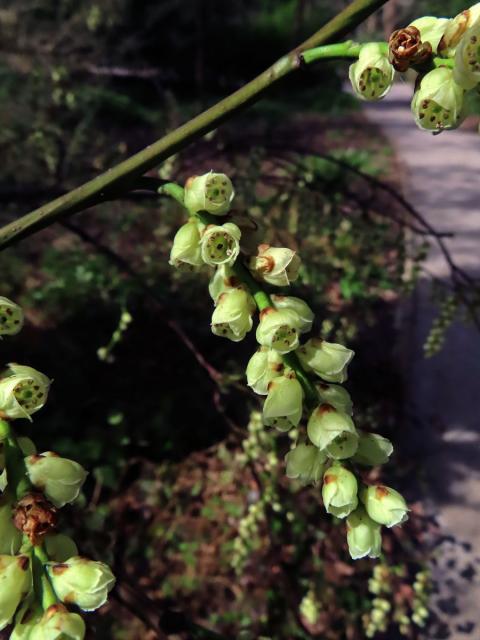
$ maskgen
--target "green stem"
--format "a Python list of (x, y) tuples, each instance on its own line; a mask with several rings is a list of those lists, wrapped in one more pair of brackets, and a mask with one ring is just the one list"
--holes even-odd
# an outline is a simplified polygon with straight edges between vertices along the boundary
[(353, 0), (353, 2), (297, 48), (281, 58), (257, 77), (226, 98), (180, 127), (108, 171), (81, 186), (33, 211), (0, 229), (0, 249), (49, 225), (64, 216), (86, 209), (111, 196), (112, 191), (120, 189), (127, 190), (135, 179), (184, 148), (190, 143), (217, 127), (242, 109), (257, 101), (265, 91), (275, 84), (282, 78), (300, 68), (302, 52), (343, 37), (388, 0)]
[(0, 420), (0, 431), (4, 440), (5, 462), (8, 479), (8, 486), (13, 497), (17, 500), (19, 500), (32, 489), (32, 485), (28, 477), (23, 453), (20, 448), (13, 429), (9, 421), (4, 420)]
[(302, 58), (305, 64), (310, 64), (321, 60), (347, 58), (358, 58), (362, 45), (351, 41), (341, 43), (328, 45), (317, 47), (307, 50), (302, 53)]
[(45, 565), (50, 561), (42, 545), (34, 545), (31, 551), (33, 580), (35, 593), (38, 601), (42, 606), (43, 610), (45, 611), (51, 606), (58, 603), (58, 599), (47, 575)]

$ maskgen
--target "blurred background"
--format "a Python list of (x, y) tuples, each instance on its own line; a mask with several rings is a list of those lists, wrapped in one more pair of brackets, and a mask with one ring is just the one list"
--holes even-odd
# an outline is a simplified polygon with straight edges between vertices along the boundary
[[(381, 562), (349, 560), (342, 523), (324, 514), (318, 488), (303, 488), (285, 478), (283, 459), (292, 441), (258, 426), (258, 400), (245, 387), (244, 368), (255, 347), (253, 336), (236, 345), (210, 335), (211, 301), (206, 290), (210, 273), (178, 273), (167, 264), (173, 235), (184, 219), (178, 205), (145, 194), (103, 205), (54, 225), (0, 254), (0, 293), (24, 305), (29, 322), (20, 336), (1, 345), (3, 361), (28, 363), (55, 379), (48, 406), (24, 432), (33, 435), (41, 451), (52, 449), (83, 464), (91, 473), (78, 504), (64, 510), (62, 526), (77, 539), (82, 553), (110, 561), (119, 583), (109, 605), (88, 619), (90, 637), (123, 640), (166, 638), (207, 638), (338, 639), (449, 637), (449, 608), (435, 609), (428, 603), (436, 587), (429, 574), (444, 533), (422, 498), (423, 458), (406, 405), (404, 313), (435, 240), (416, 219), (403, 196), (409, 177), (378, 117), (364, 111), (344, 88), (348, 66), (329, 63), (306, 69), (281, 84), (246, 112), (162, 165), (159, 176), (181, 182), (191, 175), (213, 169), (229, 173), (236, 187), (235, 209), (263, 227), (268, 242), (297, 248), (305, 264), (293, 293), (309, 300), (317, 315), (317, 333), (356, 350), (348, 388), (355, 399), (357, 423), (391, 438), (397, 447), (393, 462), (382, 471), (382, 480), (403, 490), (413, 510), (408, 525), (387, 532)], [(348, 4), (337, 0), (161, 0), (5, 0), (0, 3), (0, 144), (2, 151), (0, 224), (6, 223), (116, 164), (248, 81)], [(425, 14), (452, 16), (465, 7), (463, 1), (391, 1), (367, 21), (355, 36), (362, 40), (383, 39), (395, 28)], [(441, 278), (427, 287), (436, 312), (425, 330), (438, 329), (427, 351), (437, 352), (462, 300), (457, 289)], [(454, 563), (445, 579), (467, 579)], [(462, 634), (475, 629), (463, 620)]]

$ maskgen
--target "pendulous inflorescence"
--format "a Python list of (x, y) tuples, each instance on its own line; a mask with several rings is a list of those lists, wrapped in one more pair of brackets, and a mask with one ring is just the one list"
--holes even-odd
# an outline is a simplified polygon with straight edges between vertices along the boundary
[[(2, 493), (0, 500), (0, 630), (12, 624), (11, 640), (18, 640), (84, 640), (86, 629), (82, 617), (67, 607), (73, 606), (84, 611), (92, 611), (103, 605), (115, 582), (114, 576), (106, 564), (80, 556), (75, 541), (57, 531), (59, 509), (77, 499), (87, 475), (85, 469), (75, 461), (63, 458), (51, 451), (38, 454), (32, 439), (18, 435), (11, 422), (18, 419), (32, 420), (32, 416), (44, 406), (47, 400), (51, 382), (48, 377), (29, 366), (10, 363), (0, 373), (0, 477)], [(15, 335), (23, 326), (23, 314), (20, 307), (6, 298), (0, 298), (0, 335)]]
[[(258, 394), (265, 397), (262, 414), (263, 426), (284, 433), (298, 431), (298, 436), (285, 458), (287, 476), (305, 484), (320, 485), (326, 512), (346, 521), (347, 543), (352, 558), (377, 557), (381, 554), (381, 526), (391, 527), (402, 524), (408, 517), (408, 508), (402, 496), (392, 488), (381, 485), (366, 486), (361, 479), (360, 467), (381, 465), (387, 462), (393, 450), (391, 442), (380, 435), (361, 431), (355, 425), (352, 399), (342, 384), (347, 380), (349, 364), (355, 353), (341, 344), (331, 343), (320, 337), (312, 337), (304, 341), (303, 336), (311, 331), (316, 316), (305, 301), (298, 297), (267, 292), (263, 287), (286, 288), (298, 277), (301, 262), (299, 256), (291, 249), (260, 244), (253, 256), (241, 246), (242, 232), (230, 210), (233, 194), (232, 182), (224, 174), (210, 173), (189, 179), (184, 188), (172, 183), (163, 186), (160, 191), (173, 196), (186, 207), (190, 217), (175, 236), (169, 263), (179, 268), (198, 269), (200, 256), (207, 267), (214, 268), (210, 279), (209, 292), (214, 304), (211, 325), (213, 334), (238, 342), (253, 328), (257, 315), (256, 338), (259, 346), (246, 366), (247, 384)], [(223, 203), (216, 192), (220, 185), (224, 187)], [(226, 221), (221, 225), (220, 210)]]

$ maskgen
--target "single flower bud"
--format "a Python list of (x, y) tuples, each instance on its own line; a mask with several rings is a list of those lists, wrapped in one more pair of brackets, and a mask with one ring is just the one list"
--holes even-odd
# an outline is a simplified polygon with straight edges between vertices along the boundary
[(245, 336), (247, 332), (251, 330), (253, 323), (252, 316), (256, 308), (255, 302), (248, 292), (241, 289), (233, 289), (220, 295), (215, 309), (212, 315), (211, 329), (214, 334), (223, 337), (227, 338), (235, 342), (241, 341)]
[(85, 611), (92, 611), (97, 609), (105, 603), (109, 592), (114, 586), (115, 578), (107, 565), (101, 562), (90, 560), (79, 556), (75, 556), (62, 563), (47, 563), (46, 569), (54, 589), (60, 600), (65, 603), (75, 605)]
[(353, 560), (365, 557), (378, 558), (381, 552), (381, 529), (380, 525), (372, 520), (368, 515), (363, 507), (359, 506), (356, 510), (351, 513), (347, 518), (347, 540), (349, 552)]
[(246, 288), (234, 274), (230, 266), (224, 264), (217, 267), (214, 274), (210, 280), (208, 290), (214, 304), (216, 304), (221, 294), (233, 289)]
[(9, 498), (4, 494), (0, 500), (0, 555), (16, 555), (21, 547), (22, 541), (22, 534), (15, 526), (13, 522), (13, 504)]
[(480, 81), (480, 19), (469, 29), (468, 29), (462, 38), (456, 50), (455, 59), (455, 65), (453, 71), (453, 77), (457, 84), (464, 89), (469, 90), (475, 87)]
[(192, 213), (205, 211), (211, 214), (220, 216), (228, 213), (235, 194), (232, 183), (229, 177), (222, 173), (215, 173), (211, 171), (201, 176), (194, 176), (188, 179), (185, 185), (184, 200), (185, 207)]
[(203, 234), (201, 241), (201, 253), (203, 261), (207, 264), (214, 266), (225, 264), (230, 265), (234, 263), (238, 256), (240, 251), (240, 243), (241, 233), (239, 228), (234, 223), (226, 223), (220, 226), (213, 225), (209, 225)]
[(387, 463), (393, 451), (393, 445), (387, 438), (375, 433), (368, 433), (363, 431), (359, 431), (359, 438), (358, 449), (353, 457), (352, 461), (359, 464), (367, 466), (377, 466)]
[(263, 421), (266, 426), (272, 426), (281, 431), (288, 431), (289, 429), (298, 425), (302, 417), (303, 399), (304, 394), (300, 382), (296, 379), (295, 374), (292, 372), (272, 380), (268, 386), (268, 394), (263, 407)]
[(463, 11), (453, 18), (449, 20), (439, 45), (439, 53), (444, 57), (451, 57), (455, 54), (456, 48), (465, 34), (477, 21), (480, 17), (480, 2)]
[(424, 44), (427, 43), (431, 46), (431, 53), (436, 54), (438, 50), (439, 44), (449, 24), (450, 20), (446, 18), (439, 18), (432, 16), (424, 16), (413, 21), (410, 26), (419, 30), (421, 42)]
[(74, 501), (78, 496), (82, 486), (88, 474), (82, 466), (73, 460), (63, 458), (52, 452), (44, 452), (44, 453), (30, 456), (25, 458), (25, 463), (28, 476), (34, 487), (38, 489), (58, 508), (62, 507), (66, 504)]
[(31, 367), (10, 363), (6, 371), (0, 380), (0, 415), (3, 413), (6, 417), (11, 419), (24, 418), (31, 420), (31, 415), (41, 409), (44, 405), (47, 399), (50, 384), (50, 380), (44, 375)]
[(15, 335), (22, 329), (24, 321), (24, 316), (21, 307), (5, 297), (0, 296), (0, 336), (5, 335)]
[(363, 100), (374, 101), (383, 98), (390, 90), (393, 84), (395, 72), (393, 67), (390, 63), (388, 57), (377, 43), (370, 43), (362, 46), (358, 60), (349, 67), (349, 76), (352, 87), (356, 95)]
[(49, 607), (39, 621), (33, 627), (27, 640), (84, 640), (86, 630), (85, 623), (79, 614), (69, 612), (62, 604), (56, 604)]
[(304, 444), (299, 444), (286, 454), (285, 458), (286, 466), (286, 474), (288, 478), (297, 479), (305, 484), (312, 483), (317, 484), (322, 476), (326, 459), (326, 455), (320, 451), (317, 447)]
[(399, 492), (389, 487), (382, 485), (373, 485), (362, 490), (360, 496), (363, 503), (370, 518), (376, 522), (385, 525), (389, 528), (402, 523), (408, 519), (408, 508), (406, 502)]
[(343, 518), (349, 515), (358, 506), (358, 500), (357, 496), (358, 486), (355, 475), (341, 464), (335, 463), (325, 473), (323, 478), (322, 497), (326, 511), (331, 514), (339, 518)]
[(32, 581), (30, 567), (30, 561), (27, 555), (22, 555), (15, 556), (9, 555), (0, 555), (0, 630), (4, 629), (9, 624), (10, 624), (19, 605), (31, 588)]
[(78, 555), (78, 549), (76, 544), (72, 538), (64, 534), (51, 533), (45, 536), (43, 541), (48, 558), (56, 562), (64, 562), (74, 556)]
[(306, 302), (297, 297), (289, 296), (272, 295), (271, 298), (274, 305), (277, 310), (289, 310), (296, 313), (300, 320), (300, 325), (299, 327), (300, 333), (305, 333), (310, 331), (314, 320), (314, 314)]
[(283, 374), (284, 370), (284, 366), (282, 358), (280, 354), (274, 350), (261, 346), (253, 355), (250, 359), (246, 369), (247, 383), (258, 395), (267, 395), (269, 383), (274, 379)]
[(343, 412), (351, 416), (353, 413), (353, 403), (350, 395), (347, 390), (339, 385), (331, 384), (321, 383), (316, 385), (321, 402), (331, 405), (340, 412)]
[(357, 449), (359, 437), (352, 419), (345, 413), (337, 410), (331, 405), (325, 403), (318, 406), (312, 413), (308, 422), (307, 429), (308, 436), (311, 442), (330, 457), (336, 459), (345, 459), (353, 456)]
[(417, 126), (422, 129), (439, 132), (445, 129), (457, 128), (461, 122), (464, 97), (464, 90), (455, 82), (452, 69), (444, 67), (439, 67), (427, 73), (421, 80), (419, 85), (414, 94), (412, 102), (412, 110)]
[(249, 268), (257, 279), (265, 282), (273, 286), (284, 287), (289, 285), (297, 279), (301, 263), (300, 257), (292, 250), (288, 248), (280, 248), (272, 247), (267, 244), (262, 244), (258, 246), (258, 255), (250, 258), (249, 264)]
[(263, 310), (260, 314), (260, 321), (256, 333), (256, 337), (257, 341), (260, 345), (275, 349), (281, 354), (285, 354), (298, 348), (300, 329), (302, 325), (302, 321), (298, 314), (290, 309), (278, 309), (270, 307)]
[(340, 344), (328, 342), (318, 338), (312, 338), (297, 350), (297, 354), (304, 369), (308, 372), (313, 372), (328, 382), (334, 382), (343, 383), (348, 379), (347, 367), (354, 355), (353, 351)]
[(200, 221), (195, 218), (191, 218), (190, 220), (179, 228), (174, 238), (170, 256), (169, 264), (177, 268), (184, 267), (197, 267), (203, 265), (200, 242), (203, 231), (205, 227)]

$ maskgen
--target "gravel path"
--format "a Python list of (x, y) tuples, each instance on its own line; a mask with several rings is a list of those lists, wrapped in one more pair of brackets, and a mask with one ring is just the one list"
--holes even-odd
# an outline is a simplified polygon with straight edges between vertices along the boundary
[[(412, 435), (412, 445), (420, 454), (419, 478), (425, 476), (427, 498), (445, 534), (464, 544), (446, 541), (439, 552), (439, 567), (436, 573), (442, 584), (438, 605), (448, 619), (455, 639), (480, 638), (480, 565), (476, 559), (480, 551), (480, 334), (456, 322), (447, 334), (447, 342), (441, 353), (430, 359), (423, 359), (422, 348), (435, 312), (429, 300), (429, 286), (426, 281), (420, 283), (408, 308), (404, 310), (402, 325), (406, 330), (406, 378), (408, 382), (407, 409)], [(455, 232), (455, 237), (447, 241), (456, 263), (472, 274), (480, 275), (480, 134), (464, 131), (445, 132), (438, 136), (417, 130), (410, 113), (411, 86), (399, 83), (384, 101), (367, 105), (367, 116), (379, 124), (392, 143), (406, 171), (406, 196), (437, 230)], [(439, 250), (433, 248), (426, 264), (427, 270), (439, 278), (448, 278), (448, 268)], [(455, 572), (463, 574), (460, 579), (455, 579)], [(436, 634), (430, 638), (446, 637)]]

